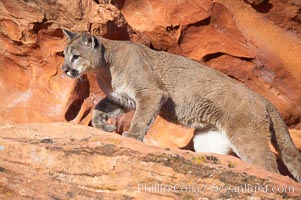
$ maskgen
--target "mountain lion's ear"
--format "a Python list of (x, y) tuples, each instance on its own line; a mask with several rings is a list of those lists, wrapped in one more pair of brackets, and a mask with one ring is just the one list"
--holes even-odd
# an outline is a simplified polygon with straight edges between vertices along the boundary
[(62, 29), (63, 32), (67, 37), (69, 41), (74, 38), (74, 36), (77, 34), (75, 33), (74, 33), (65, 29)]
[(82, 32), (81, 39), (84, 45), (85, 44), (87, 46), (89, 46), (93, 48), (94, 48), (98, 45), (98, 41), (96, 37), (92, 35), (87, 32), (84, 32), (83, 34)]

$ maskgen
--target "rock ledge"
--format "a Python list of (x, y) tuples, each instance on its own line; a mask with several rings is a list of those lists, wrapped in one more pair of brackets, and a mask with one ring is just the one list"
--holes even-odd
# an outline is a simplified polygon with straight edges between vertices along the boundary
[[(254, 199), (260, 198), (269, 199), (298, 199), (301, 195), (301, 185), (287, 177), (261, 170), (234, 157), (202, 154), (174, 149), (162, 149), (144, 144), (128, 138), (123, 138), (116, 134), (108, 133), (89, 127), (65, 123), (50, 123), (46, 124), (6, 124), (0, 126), (0, 199), (143, 199), (215, 199), (219, 198)], [(263, 188), (256, 189), (256, 186), (268, 188), (268, 193)]]

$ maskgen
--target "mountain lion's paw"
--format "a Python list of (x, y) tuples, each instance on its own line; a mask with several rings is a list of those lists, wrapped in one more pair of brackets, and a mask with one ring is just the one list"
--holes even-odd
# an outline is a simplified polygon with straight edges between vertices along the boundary
[(100, 121), (96, 122), (95, 119), (92, 124), (93, 127), (103, 130), (107, 132), (115, 132), (117, 129), (118, 128), (114, 125), (112, 125), (108, 123), (103, 123)]
[(139, 141), (143, 142), (144, 136), (145, 135), (137, 134), (130, 134), (130, 133), (126, 131), (122, 133), (123, 138), (124, 137), (127, 137), (135, 139)]

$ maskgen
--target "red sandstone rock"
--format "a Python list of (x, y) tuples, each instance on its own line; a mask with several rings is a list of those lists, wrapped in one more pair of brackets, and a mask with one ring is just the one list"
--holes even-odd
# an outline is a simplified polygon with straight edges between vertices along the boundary
[(195, 60), (200, 61), (205, 60), (203, 61), (209, 60), (211, 55), (217, 54), (226, 54), (231, 55), (237, 57), (250, 58), (254, 58), (256, 54), (254, 49), (247, 44), (247, 40), (236, 26), (235, 22), (231, 14), (228, 9), (221, 4), (217, 3), (214, 3), (211, 10), (211, 17), (207, 24), (202, 25), (198, 26), (191, 26), (186, 29), (183, 33), (182, 39), (180, 45), (180, 47), (184, 55)]
[[(0, 126), (0, 198), (17, 200), (22, 199), (135, 199), (198, 199), (208, 198), (217, 199), (221, 198), (230, 199), (297, 199), (301, 194), (301, 184), (287, 177), (259, 169), (255, 166), (246, 163), (232, 156), (226, 156), (199, 154), (187, 151), (174, 150), (163, 150), (156, 147), (149, 146), (129, 138), (123, 138), (115, 134), (107, 133), (90, 127), (63, 123), (51, 123), (49, 124), (8, 124)], [(266, 187), (271, 191), (273, 187), (276, 192), (267, 192), (254, 188), (257, 186)], [(168, 190), (168, 186), (176, 189)], [(232, 192), (225, 188), (232, 188)]]
[[(147, 134), (145, 143), (154, 145), (159, 146), (163, 148), (185, 148), (190, 142), (192, 138), (194, 133), (194, 129), (191, 129), (183, 127), (169, 123), (162, 118), (158, 117), (155, 121), (153, 126), (151, 126), (151, 127)], [(193, 147), (189, 146), (188, 145), (187, 149), (191, 149)]]
[(207, 18), (210, 16), (209, 13), (211, 5), (211, 1), (209, 0), (198, 1), (190, 0), (185, 0), (173, 1), (169, 0), (165, 1), (156, 0), (152, 1), (145, 0), (139, 1), (131, 1), (127, 0), (124, 4), (121, 11), (129, 25), (131, 26), (136, 33), (141, 34), (141, 40), (148, 44), (152, 44), (154, 48), (167, 50), (171, 46), (178, 43), (180, 36), (182, 27), (194, 23), (198, 22)]
[(290, 132), (290, 134), (295, 144), (300, 151), (301, 153), (301, 131), (299, 130), (291, 129)]

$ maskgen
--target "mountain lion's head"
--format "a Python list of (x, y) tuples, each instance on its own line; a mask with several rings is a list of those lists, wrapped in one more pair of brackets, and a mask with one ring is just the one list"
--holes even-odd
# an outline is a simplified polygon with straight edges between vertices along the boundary
[(102, 64), (103, 60), (102, 51), (103, 53), (103, 47), (100, 43), (95, 36), (92, 35), (87, 32), (79, 33), (74, 33), (63, 29), (64, 34), (67, 36), (69, 41), (67, 46), (64, 51), (64, 63), (62, 69), (66, 75), (72, 78), (78, 78), (82, 75), (90, 71), (94, 70)]

